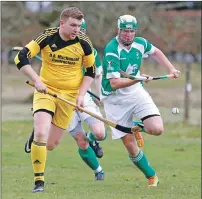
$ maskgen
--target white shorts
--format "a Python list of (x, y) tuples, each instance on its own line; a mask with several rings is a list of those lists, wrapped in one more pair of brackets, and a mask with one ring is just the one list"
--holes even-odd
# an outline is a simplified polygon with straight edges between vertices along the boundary
[[(71, 133), (69, 134), (73, 134), (71, 132), (75, 133), (74, 130), (75, 128), (78, 129), (78, 125), (81, 126), (81, 122), (85, 121), (89, 121), (91, 123), (87, 124), (89, 125), (93, 123), (96, 123), (101, 122), (95, 118), (91, 116), (86, 113), (78, 111), (75, 111), (73, 115), (72, 119), (68, 128), (67, 131)], [(95, 103), (89, 94), (87, 93), (84, 98), (84, 109), (85, 109), (98, 115), (102, 117), (102, 115), (100, 111), (98, 106)], [(79, 128), (81, 128), (80, 126)], [(90, 118), (92, 119), (89, 119)]]
[[(151, 97), (147, 91), (141, 86), (142, 87), (140, 87), (136, 89), (136, 93), (131, 96), (127, 98), (124, 96), (123, 100), (117, 100), (117, 97), (112, 95), (108, 97), (103, 100), (105, 113), (108, 120), (119, 124), (128, 127), (132, 127), (133, 125), (133, 118), (134, 116), (140, 119), (150, 115), (160, 115), (160, 113), (157, 107), (154, 103)], [(126, 135), (126, 134), (122, 132), (111, 127), (112, 137), (112, 139), (118, 139)]]

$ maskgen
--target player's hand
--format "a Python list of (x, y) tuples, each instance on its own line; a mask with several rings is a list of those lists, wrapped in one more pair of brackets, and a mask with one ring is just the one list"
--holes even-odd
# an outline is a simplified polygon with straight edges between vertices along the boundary
[(34, 84), (34, 86), (38, 92), (44, 93), (47, 94), (48, 92), (48, 90), (45, 84), (41, 81), (35, 81)]
[(180, 78), (181, 73), (178, 69), (177, 71), (175, 68), (171, 70), (170, 73), (171, 74), (172, 74), (174, 79), (178, 78), (179, 76)]
[(82, 107), (83, 109), (84, 105), (84, 96), (82, 95), (78, 95), (77, 97), (76, 104), (78, 107)]
[(146, 83), (150, 82), (152, 79), (153, 78), (149, 75), (143, 74), (140, 75), (147, 78), (147, 79), (143, 81)]

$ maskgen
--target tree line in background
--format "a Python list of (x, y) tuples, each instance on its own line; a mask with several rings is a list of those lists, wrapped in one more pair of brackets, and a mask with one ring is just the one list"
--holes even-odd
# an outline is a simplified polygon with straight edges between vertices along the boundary
[[(93, 43), (96, 48), (101, 49), (112, 37), (116, 35), (117, 18), (121, 15), (126, 14), (130, 14), (136, 16), (139, 26), (138, 35), (143, 36), (160, 48), (166, 53), (173, 53), (177, 52), (197, 54), (201, 53), (201, 10), (197, 8), (201, 8), (201, 2), (197, 3), (191, 2), (162, 2), (164, 3), (158, 2), (53, 2), (44, 10), (43, 6), (39, 6), (39, 11), (31, 11), (27, 6), (26, 2), (2, 2), (2, 49), (8, 49), (15, 45), (23, 46), (45, 28), (50, 27), (58, 26), (59, 22), (59, 16), (62, 9), (71, 6), (75, 6), (84, 12), (88, 28), (87, 27), (87, 32)], [(181, 8), (190, 8), (186, 10)], [(39, 2), (39, 5), (44, 5)]]

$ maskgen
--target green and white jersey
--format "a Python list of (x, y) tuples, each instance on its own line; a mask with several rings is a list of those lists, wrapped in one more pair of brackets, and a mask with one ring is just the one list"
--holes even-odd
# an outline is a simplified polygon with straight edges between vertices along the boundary
[(96, 76), (103, 74), (102, 73), (102, 67), (99, 55), (98, 54), (96, 49), (94, 48), (95, 63), (96, 69), (96, 73), (95, 71)]
[(102, 82), (101, 99), (105, 98), (110, 95), (116, 95), (116, 97), (125, 95), (129, 95), (133, 94), (134, 89), (135, 89), (142, 84), (138, 83), (131, 86), (124, 88), (117, 89), (115, 90), (111, 87), (109, 79), (114, 78), (121, 78), (120, 71), (121, 70), (131, 75), (136, 76), (140, 75), (140, 68), (142, 61), (144, 55), (144, 57), (150, 54), (154, 53), (154, 47), (150, 42), (145, 39), (141, 37), (135, 37), (134, 41), (132, 44), (130, 49), (128, 50), (120, 45), (119, 45), (118, 41), (118, 37), (115, 37), (107, 44), (104, 50), (103, 61), (103, 71)]

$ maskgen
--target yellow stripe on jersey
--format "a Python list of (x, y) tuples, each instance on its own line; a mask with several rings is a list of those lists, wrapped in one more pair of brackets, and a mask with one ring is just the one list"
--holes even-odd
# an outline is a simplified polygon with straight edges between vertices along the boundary
[(36, 55), (40, 52), (40, 47), (38, 43), (36, 41), (32, 40), (32, 41), (28, 43), (25, 47), (27, 47), (29, 49), (28, 56), (30, 58), (34, 57)]
[(94, 65), (95, 61), (94, 53), (91, 54), (87, 56), (84, 56), (83, 59), (83, 65), (86, 67), (84, 68), (92, 67)]
[(43, 34), (41, 35), (37, 38), (35, 40), (39, 45), (43, 40), (47, 38), (47, 35)]

